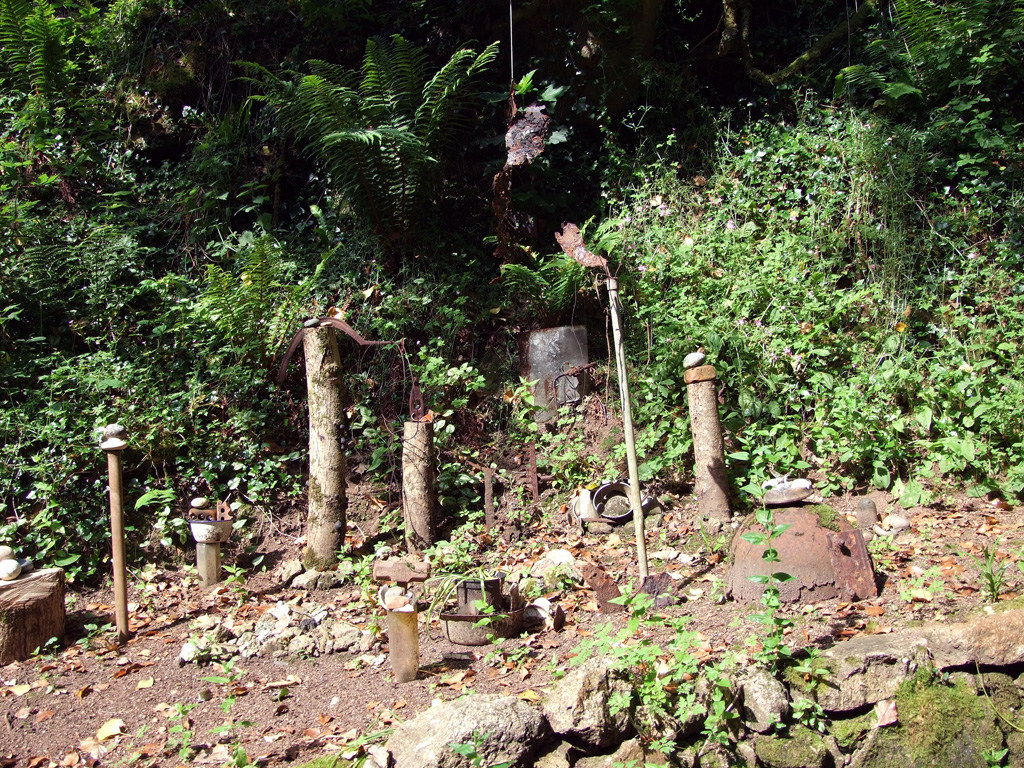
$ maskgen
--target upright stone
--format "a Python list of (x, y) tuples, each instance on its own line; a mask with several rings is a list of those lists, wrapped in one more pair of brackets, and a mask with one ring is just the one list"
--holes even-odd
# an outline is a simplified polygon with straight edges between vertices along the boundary
[(539, 423), (550, 421), (557, 415), (559, 405), (577, 401), (586, 391), (586, 373), (572, 376), (563, 375), (572, 368), (585, 366), (588, 362), (588, 346), (586, 330), (583, 326), (563, 326), (535, 331), (529, 333), (525, 376), (528, 380), (537, 382), (534, 387), (535, 404), (539, 407), (535, 417)]
[(407, 549), (409, 553), (420, 553), (436, 541), (436, 460), (433, 442), (433, 425), (429, 422), (405, 421), (402, 459), (403, 513)]
[(307, 539), (304, 562), (307, 568), (323, 570), (336, 563), (337, 553), (344, 541), (347, 503), (345, 479), (345, 457), (342, 447), (344, 420), (341, 379), (341, 363), (334, 329), (327, 326), (307, 328), (304, 333), (304, 351), (306, 367), (310, 427), (309, 448), (310, 467), (308, 496)]

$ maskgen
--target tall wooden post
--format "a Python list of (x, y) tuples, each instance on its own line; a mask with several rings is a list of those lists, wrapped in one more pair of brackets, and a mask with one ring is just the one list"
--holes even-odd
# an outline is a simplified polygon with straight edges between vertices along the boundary
[(103, 440), (99, 447), (106, 452), (108, 463), (113, 577), (115, 604), (115, 619), (119, 644), (125, 644), (129, 638), (129, 623), (128, 619), (123, 506), (121, 452), (126, 446), (126, 430), (120, 424), (110, 424), (103, 430)]
[(436, 529), (435, 510), (437, 501), (436, 490), (436, 464), (433, 440), (433, 424), (429, 422), (407, 421), (404, 426), (402, 465), (402, 477), (403, 491), (402, 502), (407, 552), (418, 554), (436, 541)]
[(307, 327), (303, 338), (307, 381), (309, 417), (310, 421), (309, 454), (308, 514), (306, 530), (307, 544), (303, 560), (308, 569), (324, 570), (337, 563), (337, 553), (344, 541), (347, 503), (345, 479), (346, 460), (342, 447), (344, 420), (341, 379), (341, 364), (335, 331), (329, 326)]
[[(700, 515), (706, 519), (726, 522), (731, 519), (728, 497), (728, 481), (724, 457), (724, 446), (718, 412), (718, 405), (715, 390), (716, 371), (712, 365), (699, 365), (685, 371), (684, 378), (687, 388), (694, 448), (697, 505)], [(699, 355), (702, 363), (704, 355)]]

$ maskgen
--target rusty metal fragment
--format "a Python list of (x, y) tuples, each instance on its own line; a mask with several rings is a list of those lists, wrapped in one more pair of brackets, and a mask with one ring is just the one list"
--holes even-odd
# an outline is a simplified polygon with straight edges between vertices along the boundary
[(523, 110), (513, 121), (507, 130), (505, 140), (508, 153), (506, 167), (522, 165), (531, 162), (542, 153), (546, 146), (545, 140), (550, 124), (550, 117), (544, 113), (544, 105), (532, 104)]
[(603, 569), (591, 563), (584, 561), (578, 566), (581, 574), (588, 587), (594, 591), (601, 613), (608, 614), (621, 612), (625, 610), (624, 606), (610, 601), (621, 596), (620, 591), (614, 579)]
[(653, 609), (660, 609), (676, 603), (675, 590), (675, 582), (668, 573), (662, 573), (648, 576), (643, 581), (639, 590), (654, 597)]
[(835, 579), (843, 600), (854, 601), (877, 597), (878, 593), (873, 571), (861, 530), (848, 530), (828, 533), (829, 555), (835, 574)]
[(564, 252), (583, 266), (592, 267), (602, 267), (607, 273), (607, 260), (589, 251), (585, 246), (578, 226), (570, 222), (563, 222), (561, 232), (555, 232), (555, 238)]

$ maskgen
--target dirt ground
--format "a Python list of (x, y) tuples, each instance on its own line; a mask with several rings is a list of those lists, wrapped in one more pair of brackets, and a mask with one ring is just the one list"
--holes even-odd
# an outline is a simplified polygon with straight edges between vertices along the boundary
[[(198, 616), (253, 618), (303, 591), (282, 587), (273, 574), (277, 565), (301, 555), (301, 509), (294, 507), (268, 525), (259, 544), (267, 570), (250, 574), (244, 585), (223, 584), (203, 592), (190, 568), (150, 567), (130, 575), (129, 597), (132, 635), (126, 646), (115, 647), (111, 591), (69, 592), (66, 642), (27, 661), (0, 668), (0, 767), (9, 768), (92, 765), (174, 766), (185, 763), (225, 765), (240, 745), (250, 761), (265, 764), (308, 760), (324, 754), (351, 754), (364, 735), (384, 732), (428, 707), (434, 699), (451, 699), (469, 692), (500, 692), (535, 701), (550, 686), (553, 669), (566, 668), (575, 646), (601, 622), (623, 623), (623, 615), (599, 614), (594, 594), (580, 581), (567, 581), (546, 596), (563, 607), (568, 620), (560, 631), (544, 627), (497, 646), (457, 647), (442, 638), (436, 623), (421, 635), (421, 672), (411, 684), (394, 683), (387, 658), (386, 620), (368, 584), (353, 583), (314, 595), (334, 616), (373, 632), (377, 641), (361, 652), (291, 659), (239, 658), (231, 666), (178, 664), (179, 652)], [(1021, 508), (951, 492), (930, 506), (903, 510), (884, 492), (871, 492), (881, 517), (894, 512), (909, 518), (912, 527), (888, 543), (880, 538), (870, 545), (881, 593), (878, 598), (850, 604), (837, 599), (785, 607), (795, 624), (788, 637), (791, 647), (828, 646), (859, 634), (897, 631), (909, 621), (933, 618), (957, 619), (989, 599), (979, 564), (987, 547), (1004, 567), (999, 599), (1014, 598), (1024, 582), (1018, 562), (1024, 542)], [(759, 606), (745, 606), (722, 598), (728, 558), (726, 537), (702, 535), (692, 496), (660, 492), (664, 513), (661, 526), (649, 532), (649, 553), (687, 553), (686, 559), (651, 559), (651, 573), (673, 572), (677, 604), (663, 610), (692, 616), (691, 626), (703, 633), (707, 659), (731, 649), (749, 653), (763, 627), (749, 619)], [(628, 534), (581, 536), (560, 508), (560, 494), (550, 494), (547, 514), (536, 513), (531, 526), (482, 537), (478, 543), (506, 572), (526, 571), (549, 550), (559, 548), (605, 568), (621, 584), (636, 577), (635, 549)], [(351, 529), (353, 543), (368, 548), (372, 511), (355, 503), (351, 513), (363, 521)], [(860, 495), (825, 500), (841, 514), (853, 516)], [(374, 498), (368, 489), (352, 487), (353, 499)], [(224, 561), (231, 563), (237, 553), (228, 549)]]

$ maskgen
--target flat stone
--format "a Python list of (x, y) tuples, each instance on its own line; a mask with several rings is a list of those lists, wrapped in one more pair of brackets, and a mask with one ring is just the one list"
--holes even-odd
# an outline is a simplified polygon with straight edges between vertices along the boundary
[(813, 486), (809, 481), (802, 479), (797, 479), (790, 482), (780, 483), (768, 489), (763, 496), (763, 503), (767, 506), (780, 506), (792, 504), (808, 498), (813, 492)]
[(899, 685), (914, 674), (921, 665), (928, 666), (931, 660), (927, 640), (922, 637), (903, 634), (860, 636), (839, 644), (824, 652), (818, 659), (830, 672), (825, 683), (817, 688), (813, 695), (826, 712), (847, 712), (894, 697)]
[(911, 524), (910, 520), (902, 515), (890, 514), (884, 519), (883, 524), (886, 528), (890, 528), (894, 530), (904, 530), (910, 528)]
[(284, 586), (288, 586), (298, 576), (303, 573), (304, 567), (301, 560), (296, 559), (283, 562), (278, 575), (280, 583)]
[(401, 557), (375, 561), (373, 568), (373, 580), (378, 581), (389, 581), (404, 584), (417, 581), (421, 582), (426, 580), (431, 575), (431, 567), (429, 562), (409, 558)]
[(717, 374), (715, 368), (710, 365), (704, 365), (684, 371), (684, 383), (689, 384), (715, 380)]
[(314, 570), (303, 572), (292, 580), (291, 586), (294, 588), (313, 590), (318, 588), (321, 573)]

